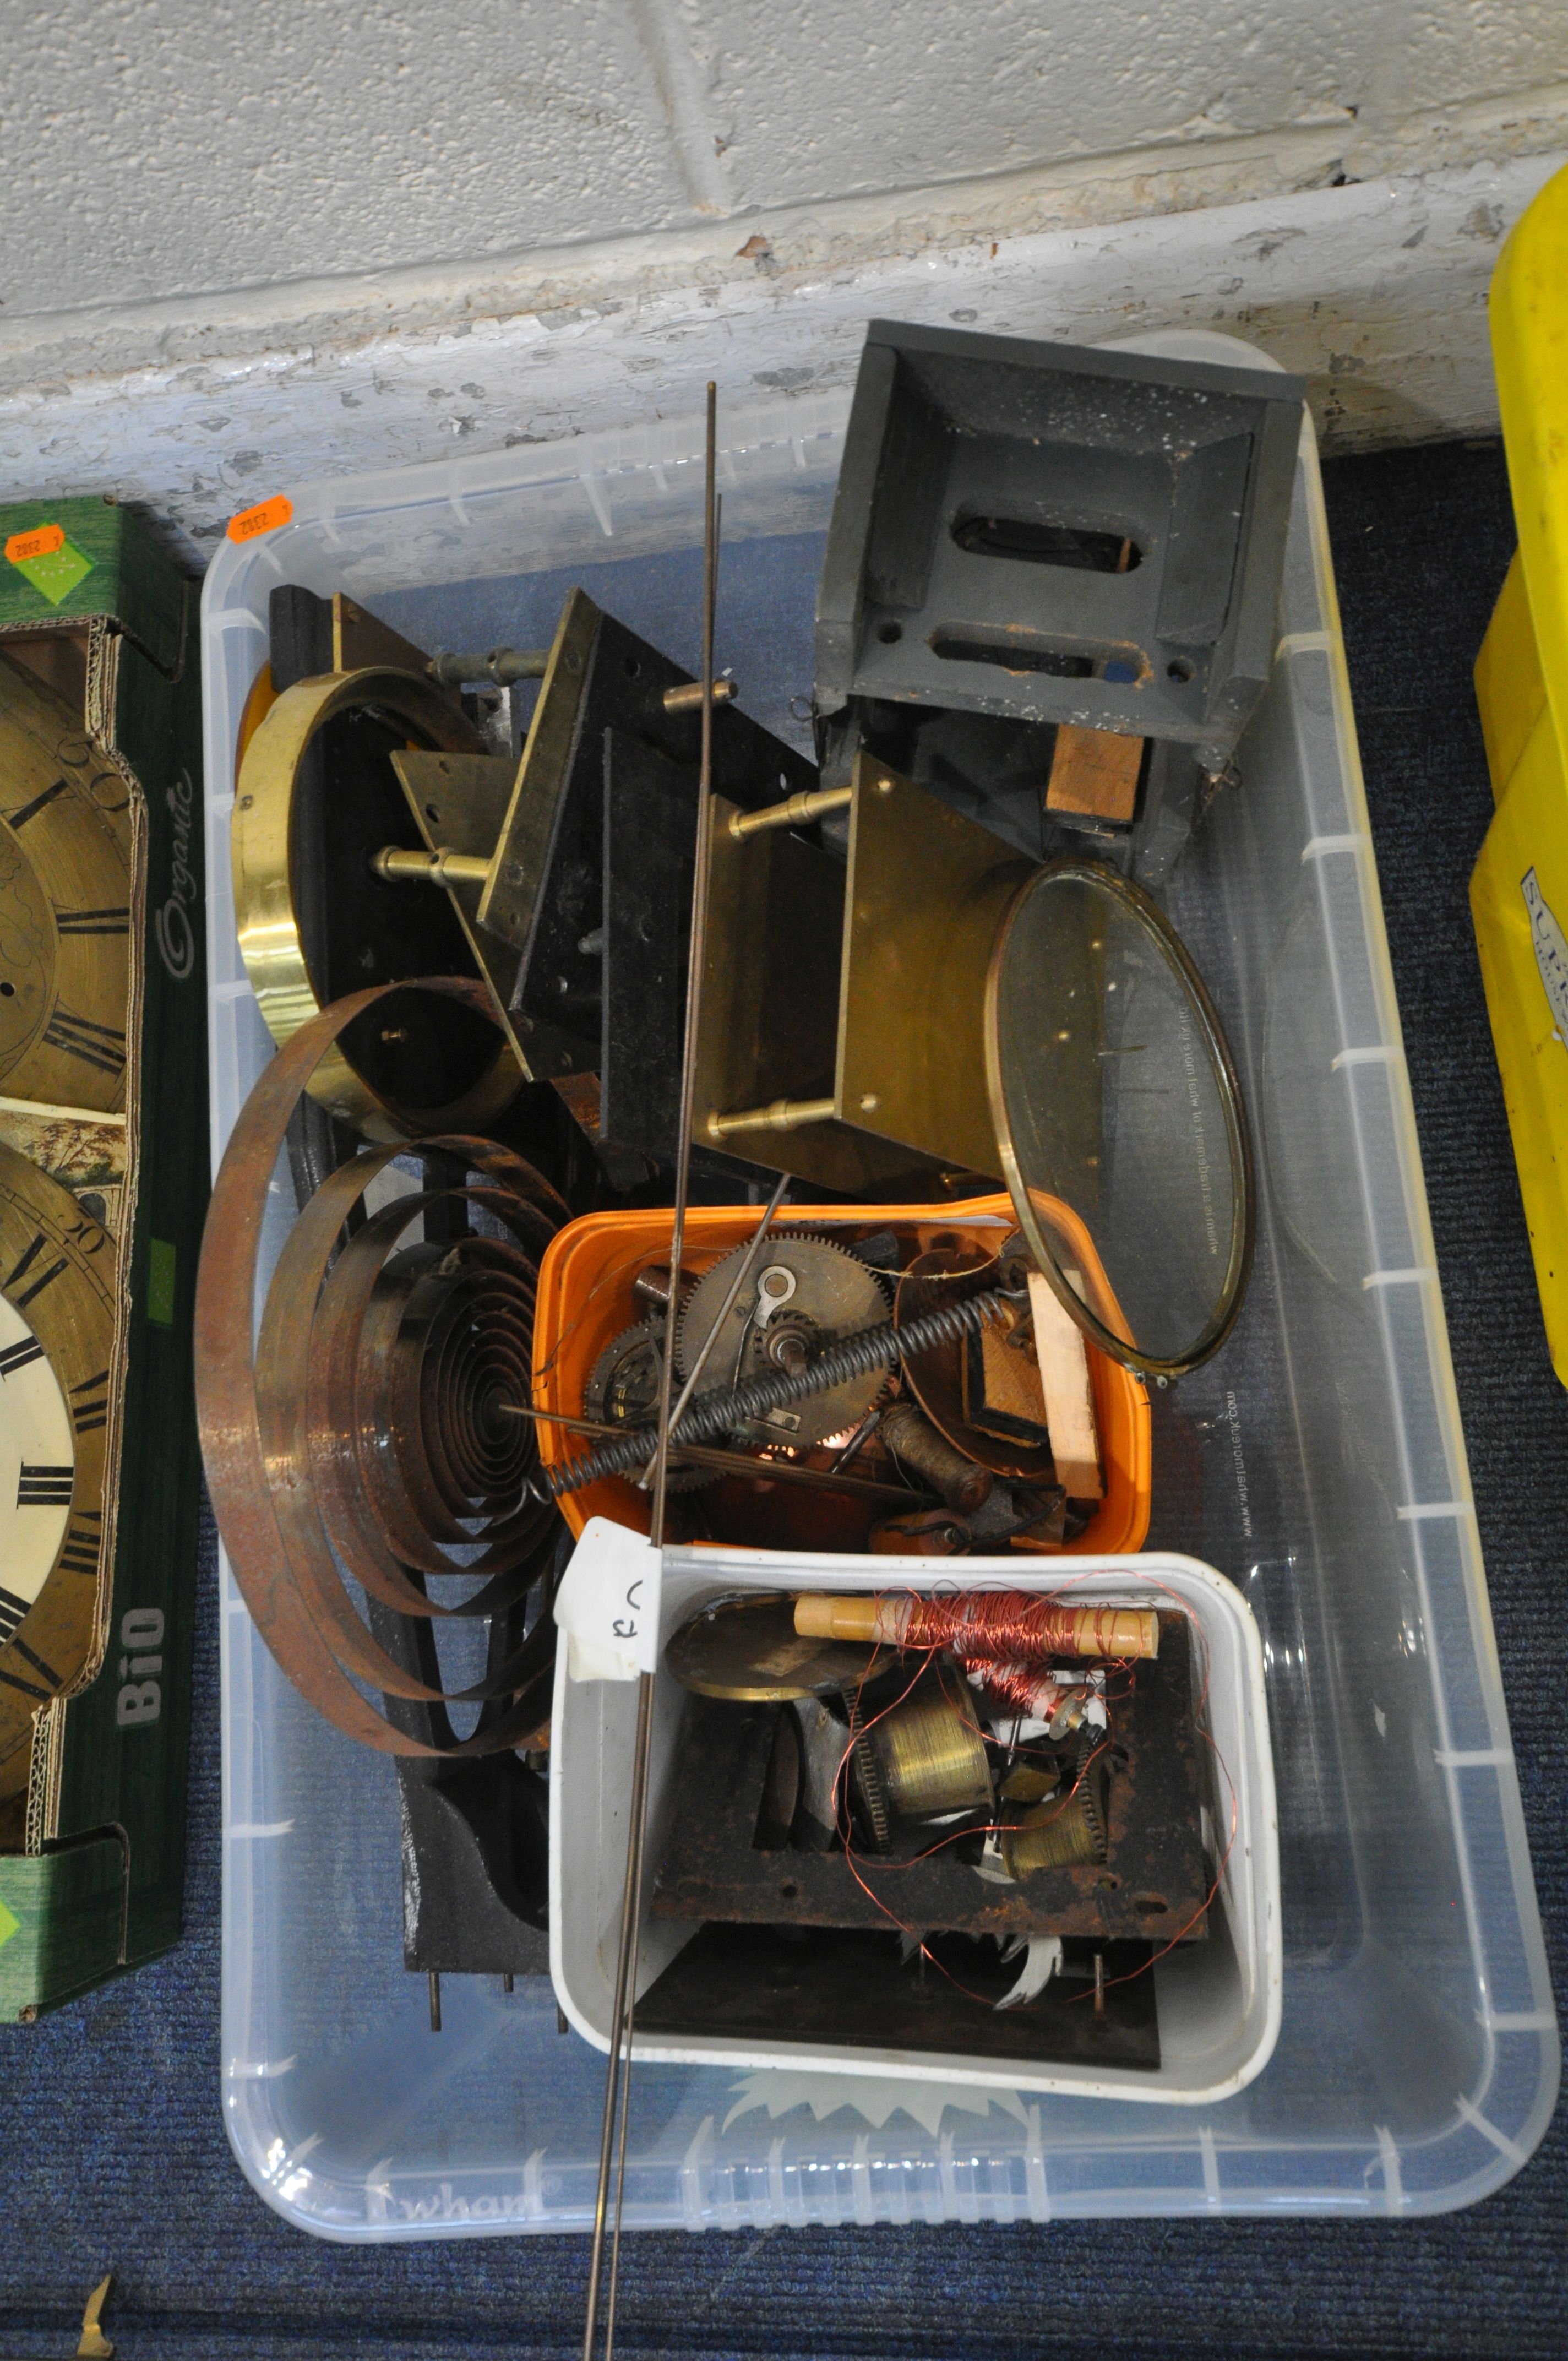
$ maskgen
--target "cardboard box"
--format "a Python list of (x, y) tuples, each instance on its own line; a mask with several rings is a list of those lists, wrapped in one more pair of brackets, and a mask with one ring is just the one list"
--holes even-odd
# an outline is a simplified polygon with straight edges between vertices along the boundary
[(24, 2021), (166, 1949), (180, 1933), (200, 1467), (192, 1403), (190, 1322), (207, 1185), (205, 993), (197, 593), (128, 512), (101, 499), (0, 504), (0, 652), (79, 708), (92, 752), (126, 785), (132, 822), (131, 977), (126, 1016), (128, 1088), (124, 1123), (0, 1098), (0, 1137), (90, 1203), (115, 1241), (117, 1257), (104, 1551), (95, 1642), (83, 1674), (36, 1719), (27, 1795), (0, 1810), (0, 2021)]

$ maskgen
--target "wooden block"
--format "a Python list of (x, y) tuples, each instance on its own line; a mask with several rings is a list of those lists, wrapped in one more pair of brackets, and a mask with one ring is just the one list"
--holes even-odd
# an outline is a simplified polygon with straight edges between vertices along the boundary
[(1142, 738), (1063, 724), (1058, 727), (1047, 796), (1047, 809), (1127, 825), (1133, 821), (1146, 741)]
[[(1031, 1271), (1028, 1283), (1036, 1345), (1057, 1478), (1070, 1499), (1101, 1499), (1104, 1494), (1086, 1338), (1039, 1273)], [(1069, 1284), (1077, 1275), (1069, 1272)]]
[(1036, 1355), (1028, 1348), (1027, 1331), (1018, 1332), (1025, 1349), (1020, 1350), (991, 1325), (969, 1337), (962, 1365), (962, 1400), (964, 1415), (970, 1425), (992, 1439), (1018, 1444), (1031, 1451), (1049, 1448), (1046, 1405)]

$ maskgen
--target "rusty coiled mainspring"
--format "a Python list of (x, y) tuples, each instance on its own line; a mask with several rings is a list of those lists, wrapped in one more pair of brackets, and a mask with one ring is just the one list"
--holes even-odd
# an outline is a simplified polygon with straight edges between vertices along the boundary
[[(552, 1188), (517, 1155), (484, 1138), (442, 1134), (361, 1151), (308, 1195), (276, 1261), (252, 1348), (252, 1309), (269, 1185), (295, 1103), (314, 1066), (345, 1026), (383, 995), (376, 990), (338, 1002), (299, 1030), (272, 1059), (240, 1114), (215, 1183), (198, 1279), (195, 1335), (198, 1416), (213, 1501), (235, 1576), (263, 1636), (293, 1684), (337, 1728), (383, 1752), (466, 1757), (515, 1746), (546, 1715), (555, 1630), (546, 1612), (515, 1645), (515, 1609), (554, 1565), (561, 1523), (533, 1490), (536, 1437), (504, 1407), (528, 1395), (538, 1258), (568, 1210)], [(449, 1691), (439, 1684), (431, 1631), (444, 1620), (491, 1619), (490, 1668), (483, 1680)], [(417, 1159), (426, 1185), (368, 1213), (365, 1191), (395, 1159)], [(456, 1575), (479, 1587), (450, 1607), (432, 1599), (426, 1583)], [(459, 1702), (480, 1705), (479, 1724), (466, 1740), (453, 1737), (444, 1709)], [(485, 1006), (484, 987), (444, 978), (416, 987)], [(345, 1576), (364, 1589), (371, 1620), (363, 1620)], [(383, 1714), (356, 1683), (383, 1694)], [(476, 1216), (495, 1235), (473, 1235)]]
[[(771, 1372), (738, 1386), (716, 1389), (696, 1396), (672, 1431), (672, 1445), (703, 1443), (773, 1411), (939, 1345), (957, 1342), (999, 1316), (1011, 1301), (1007, 1292), (998, 1288), (901, 1324), (883, 1323), (844, 1339), (821, 1353), (800, 1373)], [(543, 1468), (534, 1483), (537, 1497), (555, 1500), (601, 1479), (644, 1466), (655, 1455), (657, 1430), (642, 1424), (598, 1445), (590, 1453)]]

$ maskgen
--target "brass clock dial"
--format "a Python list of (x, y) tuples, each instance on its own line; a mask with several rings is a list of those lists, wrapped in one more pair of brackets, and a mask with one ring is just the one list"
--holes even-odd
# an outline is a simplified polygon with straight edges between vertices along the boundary
[(0, 1802), (18, 1793), (27, 1783), (32, 1721), (39, 1708), (70, 1686), (89, 1660), (94, 1645), (104, 1529), (105, 1443), (114, 1334), (114, 1243), (69, 1192), (10, 1148), (0, 1144)]
[(0, 654), (0, 1094), (53, 1104), (115, 1112), (125, 1106), (131, 902), (131, 850), (127, 790), (82, 731), (79, 717), (45, 685)]

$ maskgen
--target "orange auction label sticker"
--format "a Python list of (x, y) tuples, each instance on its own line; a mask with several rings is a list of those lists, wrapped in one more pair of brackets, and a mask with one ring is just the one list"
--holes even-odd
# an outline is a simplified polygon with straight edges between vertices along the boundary
[(5, 544), (5, 556), (11, 564), (20, 566), (27, 561), (54, 555), (62, 549), (65, 542), (64, 529), (57, 524), (50, 524), (12, 534)]
[(236, 543), (243, 543), (278, 529), (290, 522), (293, 513), (291, 500), (285, 495), (280, 494), (231, 518), (226, 528), (228, 538)]

